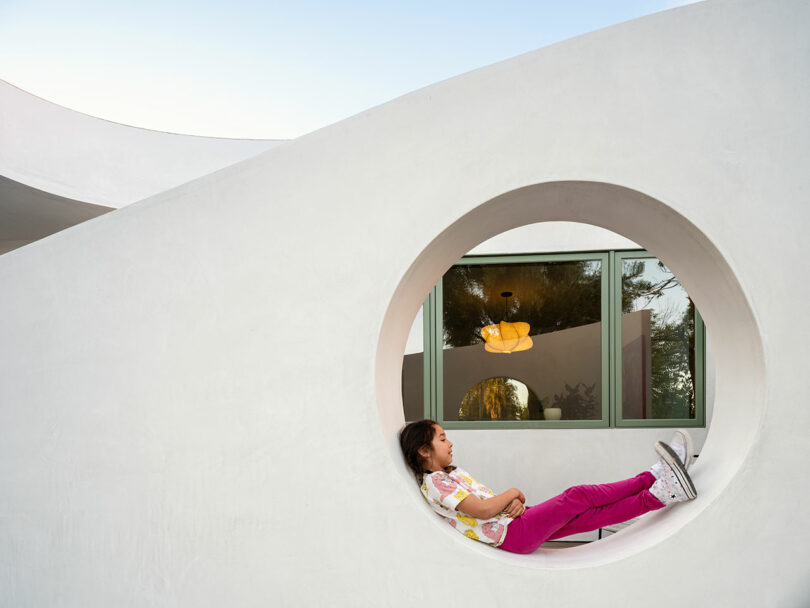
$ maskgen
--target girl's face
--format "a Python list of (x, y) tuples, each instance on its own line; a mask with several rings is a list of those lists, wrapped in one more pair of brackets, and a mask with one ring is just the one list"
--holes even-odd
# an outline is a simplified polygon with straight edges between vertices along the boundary
[(452, 450), (453, 444), (446, 436), (444, 429), (438, 424), (434, 426), (434, 436), (430, 446), (430, 452), (420, 451), (420, 453), (425, 460), (425, 468), (431, 471), (442, 471), (452, 464), (453, 458)]

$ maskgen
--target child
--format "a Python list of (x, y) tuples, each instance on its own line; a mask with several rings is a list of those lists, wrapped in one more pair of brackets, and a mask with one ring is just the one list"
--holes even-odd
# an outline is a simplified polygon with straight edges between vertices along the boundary
[(655, 448), (660, 460), (649, 470), (627, 480), (607, 484), (575, 486), (540, 504), (526, 507), (524, 494), (515, 487), (497, 495), (474, 479), (465, 470), (452, 466), (452, 443), (448, 440), (442, 427), (432, 420), (423, 420), (406, 425), (400, 435), (400, 444), (407, 464), (416, 477), (422, 492), (434, 511), (447, 519), (450, 525), (466, 536), (514, 553), (530, 553), (536, 550), (543, 542), (625, 521), (668, 505), (694, 499), (697, 494), (686, 468), (691, 461), (691, 439), (686, 431), (676, 431), (670, 445), (658, 441)]

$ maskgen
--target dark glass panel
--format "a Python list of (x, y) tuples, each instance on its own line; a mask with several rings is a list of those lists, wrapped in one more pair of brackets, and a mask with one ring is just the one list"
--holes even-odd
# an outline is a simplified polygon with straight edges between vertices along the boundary
[[(599, 420), (601, 416), (601, 261), (590, 260), (477, 265), (467, 264), (454, 266), (443, 277), (443, 416), (445, 420), (533, 420), (554, 419), (557, 414), (564, 420)], [(506, 353), (485, 351), (482, 329), (499, 323), (528, 323), (532, 346), (526, 351)], [(526, 386), (526, 403), (519, 406), (507, 395), (519, 385)], [(488, 394), (493, 407), (474, 407), (470, 393), (477, 391), (481, 400)], [(544, 415), (544, 407), (553, 410)]]

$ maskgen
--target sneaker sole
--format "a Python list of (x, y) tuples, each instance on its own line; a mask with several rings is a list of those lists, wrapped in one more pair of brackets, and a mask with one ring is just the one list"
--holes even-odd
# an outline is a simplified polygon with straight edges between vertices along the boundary
[(697, 498), (697, 491), (688, 473), (677, 455), (671, 447), (665, 443), (660, 441), (656, 443), (655, 451), (670, 468), (673, 472), (681, 485), (687, 497), (691, 500)]
[(692, 437), (687, 430), (679, 429), (674, 432), (683, 436), (686, 455), (685, 456), (685, 460), (683, 463), (685, 469), (689, 469), (693, 461), (694, 450)]

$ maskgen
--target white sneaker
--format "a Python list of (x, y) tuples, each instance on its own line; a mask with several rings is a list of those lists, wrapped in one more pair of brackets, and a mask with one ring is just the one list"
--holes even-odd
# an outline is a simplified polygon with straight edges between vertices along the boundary
[(669, 445), (675, 452), (682, 463), (685, 469), (687, 469), (692, 465), (694, 451), (692, 438), (686, 429), (680, 429), (675, 431), (669, 443)]
[(662, 474), (649, 489), (650, 493), (665, 506), (690, 500), (672, 472), (669, 471)]
[[(669, 445), (683, 464), (684, 468), (687, 469), (692, 465), (694, 451), (692, 438), (686, 430), (680, 429), (675, 431), (669, 443)], [(649, 469), (658, 480), (665, 473), (666, 466), (659, 461)]]
[(665, 469), (660, 478), (651, 486), (650, 491), (657, 499), (665, 505), (691, 500), (697, 497), (697, 492), (689, 475), (674, 450), (668, 445), (662, 442), (657, 442), (655, 449)]

